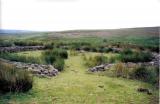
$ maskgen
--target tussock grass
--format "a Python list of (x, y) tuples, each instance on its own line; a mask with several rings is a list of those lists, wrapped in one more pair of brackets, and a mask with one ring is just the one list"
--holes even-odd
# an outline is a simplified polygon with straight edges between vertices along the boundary
[(55, 49), (44, 51), (42, 54), (44, 59), (47, 64), (51, 64), (55, 66), (54, 67), (58, 69), (60, 71), (62, 71), (64, 69), (64, 65), (65, 65), (64, 59), (67, 59), (68, 58), (68, 54), (66, 50), (62, 49), (53, 48)]
[(152, 54), (149, 52), (134, 51), (133, 51), (130, 49), (127, 49), (123, 50), (120, 54), (121, 61), (126, 62), (148, 62), (152, 60)]
[(25, 92), (31, 89), (32, 87), (33, 81), (32, 77), (30, 73), (22, 69), (20, 69), (14, 68), (16, 67), (7, 63), (5, 63), (0, 61), (0, 92), (4, 93), (9, 92)]

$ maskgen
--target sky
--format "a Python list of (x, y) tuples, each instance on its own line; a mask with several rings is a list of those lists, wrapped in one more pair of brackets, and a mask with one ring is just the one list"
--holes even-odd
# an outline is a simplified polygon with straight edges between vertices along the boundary
[(122, 28), (141, 27), (160, 26), (160, 0), (1, 0), (1, 29), (8, 29), (27, 30), (50, 31), (72, 30), (79, 29), (105, 29)]

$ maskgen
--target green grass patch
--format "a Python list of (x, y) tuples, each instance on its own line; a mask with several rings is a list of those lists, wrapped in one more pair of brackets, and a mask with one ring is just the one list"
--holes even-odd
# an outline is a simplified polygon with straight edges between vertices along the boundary
[[(137, 88), (142, 87), (148, 88), (152, 89), (153, 87), (149, 84), (142, 82), (134, 80), (127, 79), (121, 78), (114, 78), (105, 76), (101, 76), (97, 74), (88, 74), (86, 73), (87, 69), (88, 68), (84, 66), (84, 62), (82, 57), (82, 53), (81, 53), (75, 56), (71, 56), (66, 60), (65, 61), (66, 65), (65, 63), (64, 71), (60, 73), (57, 77), (54, 77), (50, 79), (44, 78), (39, 78), (35, 77), (34, 79), (36, 83), (34, 83), (33, 87), (34, 88), (27, 93), (24, 93), (16, 94), (10, 93), (5, 95), (1, 95), (0, 98), (0, 102), (5, 103), (20, 103), (26, 104), (30, 103), (41, 104), (90, 104), (126, 104), (130, 103), (137, 104), (148, 104), (152, 101), (155, 96), (158, 96), (158, 92), (156, 93), (157, 90), (153, 90), (153, 95), (148, 95), (144, 93), (141, 93), (137, 92)], [(90, 52), (86, 54), (91, 55)], [(92, 53), (93, 56), (95, 54), (93, 53)]]

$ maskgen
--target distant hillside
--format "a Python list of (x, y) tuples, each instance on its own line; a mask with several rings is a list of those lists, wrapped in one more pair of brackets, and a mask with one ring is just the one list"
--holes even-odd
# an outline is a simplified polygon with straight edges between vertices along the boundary
[(0, 29), (0, 34), (15, 34), (28, 33), (34, 32), (35, 31), (22, 30), (16, 30), (4, 29)]
[(22, 36), (24, 37), (28, 35), (28, 36), (30, 35), (34, 36), (38, 38), (39, 37), (44, 38), (42, 37), (46, 38), (50, 38), (51, 39), (57, 37), (80, 37), (97, 36), (101, 37), (116, 36), (126, 36), (130, 35), (145, 36), (159, 36), (160, 32), (160, 27), (143, 27), (139, 28), (129, 28), (115, 29), (111, 29), (95, 30), (73, 30), (65, 31), (61, 31), (55, 32), (57, 31), (50, 32), (44, 31), (46, 32), (29, 31), (23, 30), (0, 30), (0, 35), (9, 35)]
[(117, 29), (113, 29), (97, 30), (73, 30), (67, 31), (55, 32), (51, 32), (50, 31), (49, 36), (65, 36), (63, 37), (69, 36), (73, 37), (80, 36), (118, 36), (116, 35), (120, 36), (123, 35), (121, 36), (130, 35), (146, 35), (155, 36), (159, 36), (159, 33), (160, 27), (143, 27), (141, 28), (129, 28)]

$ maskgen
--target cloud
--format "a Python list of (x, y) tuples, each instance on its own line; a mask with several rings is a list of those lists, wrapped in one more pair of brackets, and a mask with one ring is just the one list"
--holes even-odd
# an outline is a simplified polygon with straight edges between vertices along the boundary
[(2, 21), (2, 28), (16, 29), (39, 30), (65, 30), (70, 29), (68, 30), (75, 29), (96, 29), (117, 28), (129, 27), (146, 26), (156, 26), (160, 25), (160, 15), (158, 14), (160, 9), (160, 2), (159, 4), (157, 0), (132, 0), (134, 1), (126, 0), (2, 0), (2, 17), (1, 15)]

